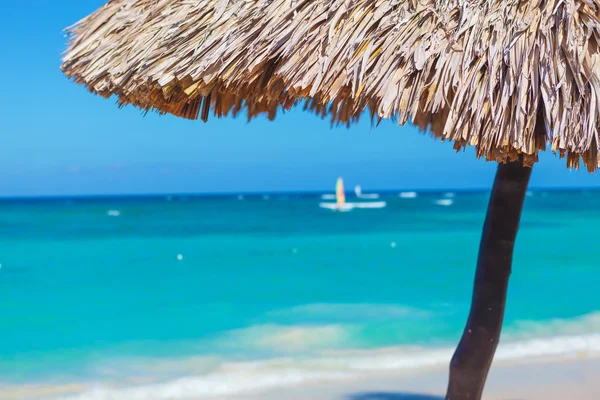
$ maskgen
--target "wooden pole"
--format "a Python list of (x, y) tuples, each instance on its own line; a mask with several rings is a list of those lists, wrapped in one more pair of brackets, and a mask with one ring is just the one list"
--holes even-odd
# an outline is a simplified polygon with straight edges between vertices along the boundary
[(500, 336), (504, 314), (507, 287), (511, 268), (514, 245), (519, 225), (522, 208), (532, 168), (523, 166), (522, 161), (499, 164), (490, 199), (480, 245), (471, 307), (467, 323), (461, 339), (450, 364), (450, 375), (446, 400), (480, 400), (488, 373)]

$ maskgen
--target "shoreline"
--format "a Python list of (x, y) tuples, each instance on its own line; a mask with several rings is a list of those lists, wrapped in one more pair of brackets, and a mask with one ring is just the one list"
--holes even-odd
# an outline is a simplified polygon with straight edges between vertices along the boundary
[[(499, 362), (491, 367), (483, 400), (597, 400), (600, 396), (600, 381), (596, 378), (600, 373), (600, 357), (583, 359), (573, 356), (548, 359), (538, 359), (516, 362)], [(210, 400), (390, 400), (443, 400), (448, 376), (447, 367), (434, 367), (415, 371), (405, 371), (398, 373), (371, 374), (351, 381), (345, 380), (305, 384), (241, 396), (215, 397)]]
[[(447, 382), (447, 367), (438, 365), (407, 370), (385, 371), (325, 378), (320, 380), (289, 382), (285, 385), (275, 387), (251, 390), (236, 395), (188, 396), (184, 390), (167, 398), (164, 394), (156, 397), (144, 396), (134, 398), (155, 400), (258, 400), (442, 400)], [(600, 373), (600, 359), (599, 355), (583, 354), (574, 354), (566, 356), (549, 358), (539, 358), (516, 360), (501, 360), (492, 365), (483, 400), (563, 400), (567, 399), (588, 400), (597, 400), (600, 396), (600, 381), (596, 378)], [(34, 383), (19, 385), (8, 385), (0, 384), (0, 400), (47, 400), (70, 399), (85, 400), (89, 399), (100, 400), (113, 399), (109, 392), (88, 392), (98, 385), (91, 383), (85, 383)]]

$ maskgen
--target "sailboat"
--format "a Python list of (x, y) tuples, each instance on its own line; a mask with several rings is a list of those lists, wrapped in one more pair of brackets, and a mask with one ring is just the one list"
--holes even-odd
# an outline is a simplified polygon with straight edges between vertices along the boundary
[(362, 189), (361, 186), (357, 185), (356, 185), (354, 190), (357, 198), (366, 199), (377, 199), (379, 198), (379, 194), (366, 194), (362, 193)]
[(345, 191), (344, 189), (343, 178), (339, 177), (336, 183), (336, 202), (334, 203), (324, 202), (320, 203), (320, 207), (330, 209), (336, 211), (349, 211), (355, 208), (382, 208), (387, 205), (385, 201), (373, 202), (346, 202)]

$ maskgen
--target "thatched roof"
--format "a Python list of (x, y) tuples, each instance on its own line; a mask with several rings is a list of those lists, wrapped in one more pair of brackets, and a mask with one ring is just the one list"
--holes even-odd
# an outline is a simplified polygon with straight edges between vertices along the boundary
[(537, 161), (537, 152), (548, 144), (567, 159), (568, 167), (578, 167), (580, 156), (590, 171), (598, 166), (600, 115), (600, 0), (250, 0), (112, 0), (70, 29), (71, 39), (62, 68), (66, 75), (104, 97), (116, 94), (120, 104), (132, 104), (143, 109), (206, 120), (211, 109), (218, 117), (247, 108), (250, 117), (266, 112), (273, 119), (279, 106), (286, 109), (307, 98), (307, 107), (340, 123), (356, 121), (367, 107), (375, 118), (396, 118), (401, 125), (409, 121), (437, 137), (453, 141), (457, 150), (469, 144), (476, 147), (477, 155), (501, 162), (522, 154), (528, 164)]

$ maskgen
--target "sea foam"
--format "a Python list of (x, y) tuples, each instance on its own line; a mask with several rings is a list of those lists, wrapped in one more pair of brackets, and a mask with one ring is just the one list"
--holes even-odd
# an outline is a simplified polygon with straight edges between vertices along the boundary
[[(397, 347), (381, 349), (329, 352), (318, 357), (302, 358), (282, 358), (251, 362), (225, 362), (216, 370), (205, 375), (193, 376), (137, 386), (113, 387), (90, 385), (88, 390), (75, 395), (56, 398), (54, 400), (136, 400), (201, 399), (219, 396), (236, 396), (305, 383), (335, 380), (354, 379), (375, 373), (398, 372), (434, 367), (442, 367), (448, 363), (453, 353), (453, 348), (430, 349), (414, 347)], [(600, 333), (583, 335), (555, 337), (519, 341), (500, 345), (495, 358), (495, 362), (540, 359), (549, 357), (586, 355), (591, 356), (600, 356)]]
[[(90, 382), (87, 389), (77, 394), (53, 398), (57, 400), (134, 400), (200, 399), (243, 395), (310, 382), (353, 379), (372, 374), (394, 372), (398, 373), (447, 365), (454, 351), (452, 346), (432, 348), (427, 347), (405, 346), (371, 349), (360, 349), (334, 350), (335, 344), (344, 341), (349, 325), (310, 326), (289, 326), (263, 325), (232, 331), (222, 338), (226, 341), (242, 343), (243, 347), (297, 347), (313, 351), (298, 353), (294, 356), (278, 357), (244, 361), (193, 358), (162, 360), (146, 360), (145, 364), (153, 366), (153, 371), (148, 371), (150, 383), (134, 385), (125, 380), (106, 382)], [(517, 362), (562, 357), (571, 358), (600, 356), (600, 313), (592, 313), (575, 318), (540, 321), (524, 321), (513, 323), (508, 327), (496, 354), (495, 362)], [(402, 307), (375, 305), (323, 304), (309, 304), (279, 311), (270, 316), (292, 315), (296, 316), (323, 316), (338, 312), (345, 313), (354, 318), (358, 315), (368, 315), (374, 312), (383, 312), (390, 316), (414, 315), (415, 310)], [(173, 379), (172, 371), (180, 370), (182, 377)], [(165, 373), (162, 379), (154, 373), (160, 371), (163, 364)]]

